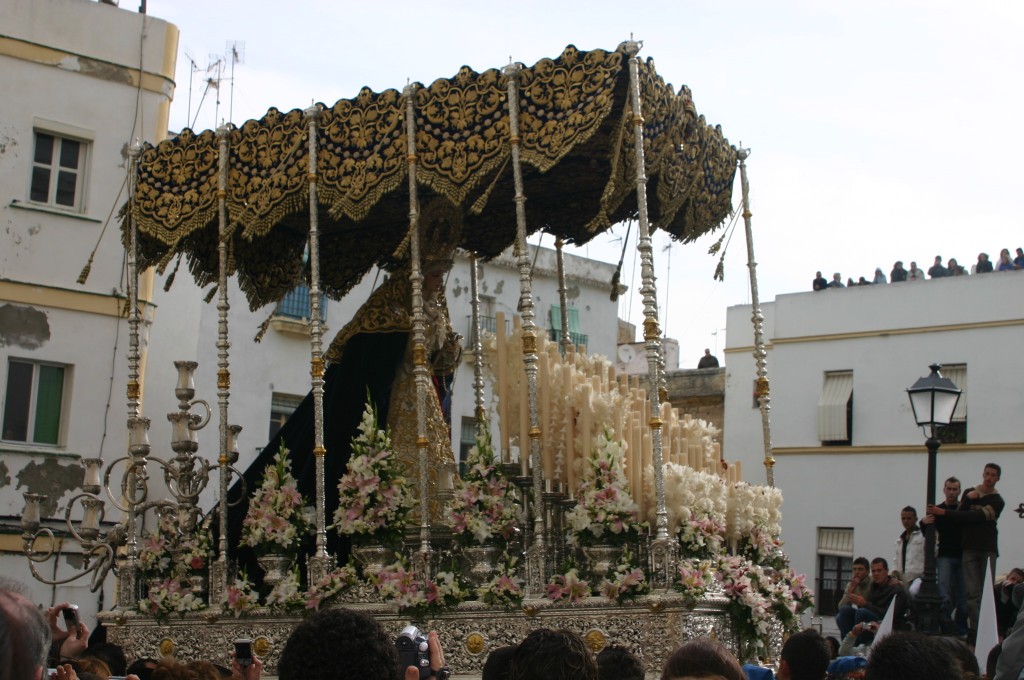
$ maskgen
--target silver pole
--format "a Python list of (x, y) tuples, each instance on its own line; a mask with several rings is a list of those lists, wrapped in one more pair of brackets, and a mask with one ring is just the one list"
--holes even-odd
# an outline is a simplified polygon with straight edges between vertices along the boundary
[[(541, 593), (544, 586), (546, 561), (542, 467), (540, 459), (540, 441), (542, 434), (539, 421), (537, 376), (538, 370), (537, 337), (533, 299), (525, 211), (525, 197), (520, 156), (518, 74), (522, 68), (521, 64), (512, 63), (502, 69), (507, 81), (510, 122), (510, 142), (514, 182), (517, 229), (516, 250), (520, 276), (520, 296), (519, 303), (522, 325), (523, 358), (528, 390), (530, 455), (534, 492), (533, 542), (527, 552), (527, 589), (532, 594)], [(520, 442), (520, 455), (526, 455), (523, 450), (524, 443)]]
[(741, 181), (743, 214), (747, 247), (748, 265), (750, 279), (755, 349), (753, 353), (756, 364), (756, 390), (761, 414), (764, 451), (764, 461), (768, 486), (774, 486), (774, 469), (775, 460), (773, 456), (770, 428), (770, 389), (766, 365), (767, 354), (763, 337), (763, 325), (764, 317), (760, 307), (756, 271), (757, 264), (755, 260), (751, 221), (752, 213), (749, 206), (749, 187), (745, 161), (751, 151), (741, 146), (737, 151)]
[(326, 550), (325, 462), (323, 397), (324, 393), (324, 364), (322, 346), (323, 329), (321, 303), (317, 184), (317, 125), (321, 111), (319, 106), (313, 105), (303, 111), (308, 128), (308, 170), (307, 175), (309, 199), (309, 219), (310, 287), (311, 378), (314, 409), (314, 449), (316, 468), (316, 551), (309, 561), (309, 583), (315, 583), (328, 573), (331, 559)]
[(651, 411), (649, 424), (651, 436), (656, 498), (656, 532), (651, 551), (654, 569), (651, 580), (657, 585), (666, 587), (670, 583), (675, 554), (675, 543), (669, 540), (665, 500), (662, 443), (661, 403), (663, 399), (662, 370), (663, 363), (653, 257), (646, 192), (647, 183), (643, 142), (644, 134), (639, 77), (639, 42), (631, 40), (625, 43), (625, 51), (629, 58), (629, 66), (636, 173), (635, 179), (638, 211), (638, 249), (640, 253), (642, 282), (641, 291), (644, 307), (644, 333), (649, 379), (648, 397)]
[(421, 263), (417, 182), (417, 168), (415, 107), (414, 96), (417, 88), (416, 84), (410, 84), (402, 92), (406, 98), (406, 122), (409, 199), (410, 275), (412, 292), (413, 330), (413, 359), (417, 398), (417, 445), (419, 457), (420, 487), (420, 549), (417, 556), (417, 569), (426, 576), (429, 567), (430, 537), (428, 463), (428, 445), (426, 415), (426, 405), (427, 391), (430, 387), (425, 342), (425, 319), (422, 290), (423, 278)]
[(481, 335), (479, 285), (479, 266), (477, 254), (473, 252), (470, 256), (471, 308), (471, 338), (474, 356), (474, 388), (476, 431), (477, 435), (482, 435), (486, 417), (484, 401), (483, 352)]
[(228, 123), (217, 128), (216, 135), (218, 142), (218, 189), (217, 193), (218, 209), (218, 318), (218, 370), (217, 379), (219, 414), (219, 511), (219, 536), (217, 561), (211, 569), (210, 580), (211, 587), (210, 602), (217, 602), (226, 587), (227, 571), (228, 533), (227, 499), (229, 476), (229, 428), (228, 415), (230, 391), (228, 316), (230, 307), (227, 290), (228, 274), (227, 236), (229, 224), (226, 198), (229, 160), (228, 143), (231, 127)]
[(560, 343), (564, 354), (568, 354), (568, 349), (574, 345), (570, 335), (568, 317), (567, 294), (564, 270), (564, 251), (563, 253), (564, 241), (560, 238), (556, 238), (555, 242), (556, 250), (557, 273), (559, 286), (560, 314), (560, 320), (562, 335)]

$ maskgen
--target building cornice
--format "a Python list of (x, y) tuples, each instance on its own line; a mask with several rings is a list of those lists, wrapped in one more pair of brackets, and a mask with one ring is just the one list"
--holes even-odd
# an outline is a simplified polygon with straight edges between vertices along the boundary
[[(797, 455), (838, 455), (861, 454), (928, 453), (923, 442), (921, 444), (897, 445), (837, 446), (782, 447), (776, 446), (772, 448), (773, 454), (778, 456)], [(991, 443), (943, 444), (938, 453), (1008, 452), (1024, 452), (1024, 442), (998, 442)]]
[[(169, 98), (173, 95), (175, 85), (172, 75), (145, 70), (114, 63), (85, 55), (42, 45), (11, 36), (0, 34), (0, 55), (51, 67), (67, 69), (69, 61), (76, 64), (75, 73), (134, 87), (141, 85), (144, 90), (163, 95)], [(165, 55), (163, 67), (167, 69), (168, 65)]]
[[(766, 345), (766, 349), (771, 349), (774, 345), (795, 344), (868, 338), (879, 338), (906, 335), (912, 335), (936, 332), (947, 332), (1020, 326), (1024, 325), (1024, 318), (953, 324), (887, 329), (830, 334), (802, 336), (796, 336), (788, 338), (774, 338)], [(755, 351), (753, 346), (743, 346), (741, 347), (729, 347), (724, 350), (726, 354), (747, 353)]]
[[(12, 303), (47, 307), (115, 317), (123, 316), (123, 310), (126, 300), (125, 296), (120, 294), (103, 294), (38, 284), (32, 284), (0, 279), (0, 300)], [(140, 299), (140, 306), (155, 308), (152, 302)]]

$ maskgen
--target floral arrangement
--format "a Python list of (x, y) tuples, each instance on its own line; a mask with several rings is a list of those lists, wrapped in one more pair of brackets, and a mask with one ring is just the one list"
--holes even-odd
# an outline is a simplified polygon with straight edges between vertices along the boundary
[(602, 595), (613, 601), (620, 603), (648, 593), (650, 589), (643, 570), (625, 563), (618, 566), (610, 576), (603, 579), (599, 589)]
[(180, 534), (175, 516), (171, 511), (159, 512), (155, 531), (143, 533), (142, 547), (139, 552), (139, 566), (143, 576), (150, 578), (165, 578), (174, 577), (185, 580), (192, 573), (206, 569), (212, 556), (211, 540), (208, 527), (200, 525), (195, 527), (194, 531), (187, 535)]
[(295, 555), (305, 537), (313, 532), (314, 524), (311, 518), (313, 511), (298, 490), (287, 457), (288, 453), (283, 441), (273, 463), (265, 468), (262, 485), (253, 493), (242, 529), (242, 544), (255, 548), (260, 554), (279, 553)]
[(571, 540), (577, 544), (588, 545), (603, 542), (620, 545), (638, 540), (642, 526), (637, 519), (639, 508), (628, 493), (623, 463), (624, 453), (622, 444), (612, 440), (610, 431), (606, 429), (597, 438), (596, 446), (591, 455), (585, 462), (586, 466), (577, 490), (578, 503), (565, 517), (572, 530)]
[(182, 616), (188, 612), (205, 609), (206, 605), (202, 598), (196, 596), (187, 582), (183, 583), (178, 577), (170, 577), (158, 584), (154, 583), (150, 586), (147, 597), (138, 602), (138, 607), (141, 612), (152, 615), (158, 619), (164, 619), (173, 613)]
[(476, 435), (476, 444), (469, 452), (466, 459), (467, 472), (461, 480), (457, 480), (453, 498), (449, 501), (445, 519), (455, 541), (463, 545), (483, 545), (492, 543), (499, 539), (506, 544), (518, 531), (518, 506), (512, 495), (513, 488), (503, 470), (496, 460), (489, 431), (485, 424)]
[[(728, 489), (722, 479), (716, 475), (694, 469), (686, 465), (667, 463), (663, 469), (664, 484), (669, 533), (679, 538), (683, 556), (705, 559), (711, 558), (721, 553), (724, 546), (729, 505)], [(656, 512), (654, 473), (652, 466), (645, 470), (646, 501), (650, 517)]]
[(757, 647), (761, 646), (772, 622), (779, 621), (788, 633), (799, 629), (801, 613), (813, 605), (813, 596), (806, 587), (804, 575), (797, 575), (787, 567), (780, 569), (758, 565), (745, 557), (737, 555), (722, 558), (719, 564), (719, 578), (729, 601), (727, 607), (744, 641)]
[(397, 605), (398, 611), (416, 618), (439, 613), (453, 608), (468, 597), (469, 593), (463, 589), (453, 572), (438, 572), (433, 579), (421, 581), (415, 572), (409, 569), (401, 560), (384, 568), (370, 579), (382, 598)]
[(569, 568), (565, 574), (555, 574), (545, 587), (545, 594), (548, 599), (554, 601), (566, 599), (571, 603), (579, 602), (590, 595), (591, 589), (590, 584), (580, 578), (576, 568)]
[(520, 606), (525, 596), (523, 588), (524, 581), (516, 575), (516, 558), (510, 558), (506, 555), (492, 579), (478, 588), (475, 593), (479, 600), (490, 605), (514, 608)]
[(378, 543), (387, 546), (398, 546), (404, 538), (404, 530), (412, 509), (414, 502), (407, 480), (403, 477), (388, 433), (380, 429), (372, 404), (368, 401), (359, 428), (359, 434), (352, 439), (352, 454), (345, 473), (339, 482), (339, 506), (333, 517), (333, 526), (340, 534), (350, 536), (355, 544)]
[(259, 597), (244, 571), (238, 575), (233, 583), (228, 585), (223, 594), (221, 604), (222, 610), (233, 615), (237, 618), (255, 609), (259, 604)]
[(279, 582), (274, 585), (271, 591), (266, 597), (265, 605), (275, 610), (286, 612), (300, 610), (306, 608), (307, 596), (301, 589), (301, 584), (298, 567), (296, 564), (291, 571)]
[(305, 607), (309, 609), (318, 610), (322, 604), (331, 602), (342, 592), (358, 581), (356, 570), (350, 566), (343, 566), (325, 575), (317, 582), (311, 585), (305, 594)]
[(757, 647), (763, 646), (763, 641), (769, 630), (769, 626), (774, 619), (771, 595), (771, 580), (761, 567), (740, 556), (730, 556), (721, 559), (719, 566), (719, 577), (728, 600), (727, 608), (741, 638)]
[(742, 553), (759, 563), (763, 563), (774, 556), (781, 553), (781, 516), (782, 494), (779, 489), (765, 486), (757, 486), (742, 482), (733, 485), (729, 495), (728, 536)]
[(717, 563), (709, 559), (701, 559), (689, 558), (680, 560), (673, 584), (674, 589), (678, 592), (682, 593), (684, 597), (691, 605), (702, 599), (718, 578), (717, 569)]

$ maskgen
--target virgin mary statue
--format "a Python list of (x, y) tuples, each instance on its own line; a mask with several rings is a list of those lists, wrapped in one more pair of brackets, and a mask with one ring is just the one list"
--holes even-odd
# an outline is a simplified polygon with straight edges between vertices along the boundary
[[(351, 452), (351, 446), (368, 399), (376, 410), (381, 426), (390, 428), (392, 443), (409, 479), (419, 480), (416, 383), (413, 372), (413, 317), (409, 260), (379, 286), (334, 338), (325, 354), (327, 365), (324, 381), (325, 511), (329, 522), (339, 504), (338, 481), (345, 471)], [(444, 292), (445, 276), (451, 267), (454, 248), (437, 238), (425, 238), (423, 248), (423, 302), (425, 318), (425, 344), (432, 372), (432, 389), (425, 399), (428, 447), (430, 497), (454, 469), (450, 429), (450, 399), (454, 376), (461, 354), (460, 336), (452, 330)], [(315, 439), (313, 398), (310, 392), (242, 475), (250, 492), (260, 486), (264, 471), (284, 442), (301, 493), (313, 502), (316, 492), (316, 463), (313, 451)], [(240, 546), (241, 527), (248, 508), (248, 497), (229, 508), (229, 545)], [(342, 564), (347, 557), (349, 545), (333, 531), (327, 531), (327, 548)], [(256, 572), (253, 552), (244, 547), (236, 547), (239, 565), (252, 575)], [(229, 494), (233, 502), (242, 492), (237, 482)], [(412, 484), (418, 494), (419, 484)]]

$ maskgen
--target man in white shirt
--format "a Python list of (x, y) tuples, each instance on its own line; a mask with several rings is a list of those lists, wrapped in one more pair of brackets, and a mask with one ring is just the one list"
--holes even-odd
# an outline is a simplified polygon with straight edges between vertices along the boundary
[(914, 594), (911, 590), (911, 583), (922, 576), (924, 565), (924, 556), (925, 538), (919, 527), (916, 509), (911, 506), (907, 506), (902, 509), (900, 517), (904, 530), (896, 540), (893, 564), (891, 575), (898, 579), (910, 595)]

